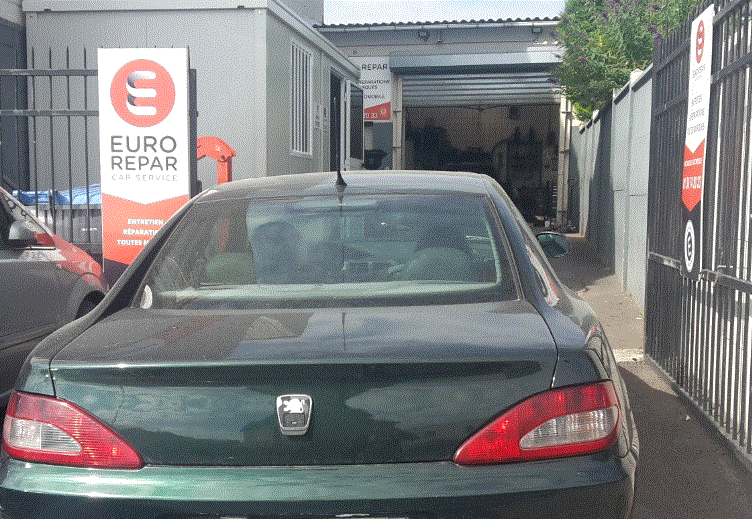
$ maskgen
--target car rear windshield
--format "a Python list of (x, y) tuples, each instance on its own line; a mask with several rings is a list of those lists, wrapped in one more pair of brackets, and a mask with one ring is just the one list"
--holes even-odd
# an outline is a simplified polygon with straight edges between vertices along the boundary
[(500, 237), (490, 205), (484, 196), (447, 194), (409, 195), (366, 196), (316, 197), (257, 200), (238, 199), (196, 203), (182, 219), (155, 258), (135, 303), (138, 307), (177, 309), (283, 308), (456, 303), (516, 299), (517, 291), (505, 243)]

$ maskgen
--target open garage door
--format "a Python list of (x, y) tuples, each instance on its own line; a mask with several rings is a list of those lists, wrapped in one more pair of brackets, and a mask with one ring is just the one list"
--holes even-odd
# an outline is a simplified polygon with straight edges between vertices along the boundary
[(435, 90), (433, 94), (419, 101), (415, 97), (412, 106), (405, 106), (403, 112), (405, 120), (405, 168), (421, 170), (469, 171), (490, 175), (501, 184), (523, 214), (532, 224), (543, 225), (556, 217), (557, 206), (560, 111), (558, 102), (511, 104), (500, 98), (493, 102), (488, 98), (478, 96), (472, 104), (466, 98), (452, 97)]
[(391, 70), (401, 76), (399, 92), (405, 126), (404, 164), (407, 169), (428, 169), (473, 171), (494, 177), (506, 190), (522, 213), (533, 223), (542, 224), (555, 218), (557, 207), (561, 88), (551, 80), (551, 68), (558, 60), (552, 52), (527, 52), (471, 55), (390, 56)]

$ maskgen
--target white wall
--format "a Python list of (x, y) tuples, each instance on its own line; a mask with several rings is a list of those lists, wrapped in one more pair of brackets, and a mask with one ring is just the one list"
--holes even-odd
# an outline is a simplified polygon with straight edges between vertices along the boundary
[(590, 246), (597, 252), (605, 264), (613, 267), (623, 289), (631, 294), (640, 308), (644, 310), (645, 298), (647, 239), (647, 207), (652, 91), (652, 68), (642, 73), (634, 73), (629, 83), (615, 95), (614, 101), (604, 106), (599, 117), (592, 121), (572, 139), (572, 152), (574, 159), (570, 164), (570, 178), (579, 178), (579, 232), (587, 238)]
[(7, 21), (17, 24), (22, 25), (24, 24), (24, 20), (21, 8), (21, 0), (0, 0), (0, 18)]

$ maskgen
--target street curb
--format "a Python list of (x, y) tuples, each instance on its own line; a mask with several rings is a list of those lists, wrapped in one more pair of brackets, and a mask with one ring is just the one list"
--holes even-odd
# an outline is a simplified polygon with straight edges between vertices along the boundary
[(628, 362), (639, 362), (643, 361), (644, 353), (642, 349), (614, 349), (613, 351), (615, 359), (617, 363)]

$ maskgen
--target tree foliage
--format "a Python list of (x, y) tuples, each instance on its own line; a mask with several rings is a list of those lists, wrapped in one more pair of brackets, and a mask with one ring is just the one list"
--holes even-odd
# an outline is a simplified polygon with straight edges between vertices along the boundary
[(646, 68), (652, 60), (654, 41), (665, 36), (670, 29), (684, 22), (690, 10), (699, 0), (567, 0), (565, 10), (557, 27), (559, 41), (565, 49), (560, 66), (555, 70), (555, 79), (563, 85), (566, 96), (573, 102), (575, 115), (582, 120), (588, 120), (595, 110), (611, 99), (613, 89), (623, 86), (628, 80), (632, 70)]

